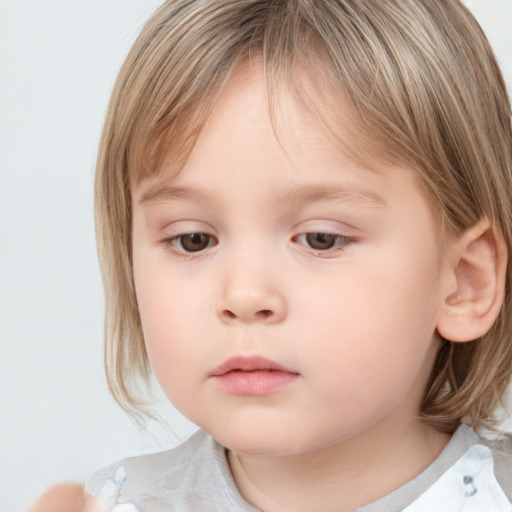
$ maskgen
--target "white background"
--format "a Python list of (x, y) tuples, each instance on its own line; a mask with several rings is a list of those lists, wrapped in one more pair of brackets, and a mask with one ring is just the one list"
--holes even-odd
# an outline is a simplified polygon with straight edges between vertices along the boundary
[[(124, 456), (173, 445), (195, 428), (166, 405), (160, 406), (175, 434), (157, 425), (150, 425), (150, 434), (142, 434), (113, 402), (106, 388), (102, 363), (102, 291), (94, 243), (92, 186), (96, 151), (109, 94), (122, 61), (144, 20), (160, 4), (160, 0), (0, 0), (0, 465), (0, 511), (22, 512), (39, 493), (56, 481), (83, 481), (91, 471)], [(494, 45), (510, 84), (512, 73), (512, 0), (468, 0)]]

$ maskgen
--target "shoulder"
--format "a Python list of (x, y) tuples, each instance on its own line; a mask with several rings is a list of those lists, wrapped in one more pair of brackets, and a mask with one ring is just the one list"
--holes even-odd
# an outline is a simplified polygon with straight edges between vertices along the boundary
[[(474, 473), (470, 481), (476, 480), (486, 474), (489, 481), (492, 478), (497, 486), (510, 502), (512, 502), (512, 436), (508, 434), (504, 434), (497, 436), (480, 435), (476, 433), (468, 427), (462, 426), (458, 431), (463, 433), (469, 444), (473, 444), (459, 462), (461, 468), (465, 468), (467, 474)], [(489, 487), (489, 482), (483, 487)], [(461, 462), (466, 461), (465, 465)]]
[(489, 447), (491, 449), (494, 467), (494, 474), (501, 487), (511, 502), (512, 500), (512, 435), (504, 435), (495, 440), (485, 442)]
[(152, 481), (155, 475), (160, 475), (164, 470), (168, 477), (175, 475), (179, 478), (186, 471), (186, 467), (191, 464), (197, 454), (205, 450), (208, 443), (208, 437), (203, 431), (199, 431), (194, 434), (186, 441), (177, 447), (166, 451), (126, 458), (113, 463), (97, 471), (90, 477), (86, 483), (86, 491), (90, 494), (94, 496), (105, 483), (109, 479), (113, 480), (115, 475), (119, 468), (123, 467), (126, 474), (130, 474), (132, 480), (137, 476), (141, 481), (148, 480)]
[(106, 488), (116, 495), (115, 503), (132, 503), (142, 512), (195, 511), (200, 510), (205, 512), (219, 510), (248, 511), (254, 510), (239, 495), (230, 473), (224, 448), (203, 431), (200, 430), (179, 446), (173, 449), (152, 454), (123, 459), (100, 470), (93, 474), (86, 484), (86, 492), (92, 496), (103, 495)]

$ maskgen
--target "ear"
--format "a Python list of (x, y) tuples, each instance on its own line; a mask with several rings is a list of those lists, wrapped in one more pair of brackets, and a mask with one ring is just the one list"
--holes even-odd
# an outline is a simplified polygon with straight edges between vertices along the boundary
[(449, 244), (449, 265), (446, 288), (438, 317), (437, 330), (442, 337), (453, 342), (464, 342), (476, 339), (488, 332), (499, 314), (503, 302), (507, 259), (506, 245), (500, 232), (493, 227), (487, 219), (483, 219), (465, 232), (460, 237)]

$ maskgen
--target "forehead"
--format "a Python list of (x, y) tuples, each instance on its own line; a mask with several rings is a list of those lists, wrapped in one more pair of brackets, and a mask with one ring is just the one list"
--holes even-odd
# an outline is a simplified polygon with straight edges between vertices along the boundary
[[(181, 136), (161, 140), (162, 163), (156, 168), (131, 178), (132, 191), (140, 197), (140, 190), (156, 185), (178, 179), (200, 153), (212, 162), (230, 157), (237, 158), (233, 136), (235, 131), (238, 140), (245, 136), (244, 144), (261, 144), (266, 137), (268, 144), (280, 146), (282, 156), (304, 168), (304, 160), (319, 158), (331, 161), (333, 165), (348, 165), (364, 172), (383, 172), (390, 164), (410, 171), (410, 166), (386, 155), (376, 134), (369, 136), (347, 100), (328, 81), (324, 73), (308, 71), (298, 65), (293, 82), (289, 80), (275, 81), (265, 72), (261, 59), (257, 58), (247, 59), (237, 66), (214, 98), (210, 96), (198, 99), (192, 111), (201, 112), (203, 117), (195, 115), (176, 120)], [(216, 137), (212, 137), (211, 125), (215, 125)], [(230, 143), (230, 152), (226, 154), (225, 147)], [(262, 146), (261, 151), (265, 153), (269, 146)], [(213, 165), (202, 172), (212, 172)], [(244, 152), (246, 148), (240, 146), (237, 151)], [(315, 167), (313, 163), (309, 167), (312, 173)], [(244, 105), (241, 110), (236, 105)]]
[[(242, 197), (264, 195), (266, 189), (271, 190), (272, 199), (282, 203), (304, 203), (321, 200), (348, 200), (375, 207), (385, 207), (386, 201), (380, 191), (383, 176), (391, 172), (412, 175), (409, 169), (390, 165), (382, 160), (373, 157), (372, 166), (350, 156), (344, 148), (351, 140), (354, 123), (351, 111), (339, 109), (336, 137), (326, 128), (311, 109), (305, 109), (292, 91), (281, 89), (279, 100), (273, 111), (269, 100), (261, 66), (255, 63), (238, 68), (218, 98), (212, 111), (203, 126), (184, 164), (176, 163), (172, 148), (166, 157), (159, 173), (145, 178), (133, 187), (135, 204), (151, 204), (167, 200), (189, 200), (206, 203), (236, 187)], [(245, 179), (248, 174), (252, 176), (252, 180)]]

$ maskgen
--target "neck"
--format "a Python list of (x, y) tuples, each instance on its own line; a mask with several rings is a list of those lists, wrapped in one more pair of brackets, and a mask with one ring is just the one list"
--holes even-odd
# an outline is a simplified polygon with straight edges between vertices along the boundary
[(235, 481), (245, 499), (265, 512), (288, 512), (301, 510), (331, 512), (348, 512), (383, 497), (415, 477), (434, 461), (448, 442), (449, 437), (414, 419), (415, 425), (407, 424), (383, 432), (380, 424), (358, 436), (335, 445), (299, 455), (279, 456), (253, 456), (229, 452), (228, 458)]

